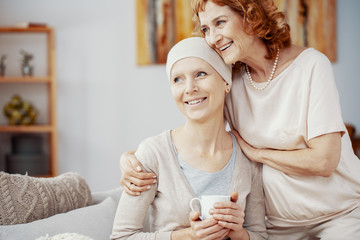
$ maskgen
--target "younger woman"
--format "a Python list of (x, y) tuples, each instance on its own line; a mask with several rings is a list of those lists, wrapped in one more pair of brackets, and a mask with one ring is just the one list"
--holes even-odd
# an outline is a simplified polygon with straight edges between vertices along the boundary
[[(150, 137), (141, 143), (135, 155), (142, 165), (145, 171), (155, 173), (157, 177), (157, 184), (139, 196), (132, 196), (125, 193), (121, 197), (115, 219), (111, 239), (222, 239), (226, 237), (233, 239), (266, 239), (265, 210), (261, 173), (261, 165), (250, 161), (244, 156), (236, 142), (235, 137), (225, 130), (224, 109), (225, 96), (230, 91), (231, 83), (231, 67), (225, 64), (219, 55), (206, 43), (205, 39), (196, 37), (183, 40), (173, 47), (168, 56), (166, 68), (170, 83), (171, 91), (177, 106), (186, 118), (184, 125), (172, 130), (168, 130), (155, 137)], [(225, 202), (217, 203), (217, 210), (213, 217), (202, 221), (198, 219), (200, 213), (192, 213), (190, 217), (190, 200), (195, 197), (214, 194), (231, 195), (231, 202)], [(150, 232), (144, 232), (144, 223), (148, 210), (150, 215)]]

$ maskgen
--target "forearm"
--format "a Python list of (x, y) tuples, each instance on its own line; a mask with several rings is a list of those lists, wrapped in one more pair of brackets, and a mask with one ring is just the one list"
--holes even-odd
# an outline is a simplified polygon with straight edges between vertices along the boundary
[(128, 240), (148, 240), (155, 239), (166, 240), (170, 238), (171, 234), (171, 232), (151, 232), (153, 233), (145, 232), (135, 232), (137, 233), (131, 232), (123, 232), (119, 233), (117, 235), (113, 234), (110, 239), (113, 240), (127, 239)]
[(288, 174), (291, 174), (301, 176), (317, 176), (330, 177), (335, 170), (340, 160), (341, 146), (341, 138), (340, 133), (336, 133), (332, 134), (327, 134), (309, 141), (308, 148), (296, 150), (285, 150), (259, 149), (257, 162), (258, 161), (269, 166)]
[(172, 232), (171, 235), (171, 240), (193, 240), (197, 239), (193, 236), (191, 229), (192, 228), (184, 228), (186, 229), (177, 230)]

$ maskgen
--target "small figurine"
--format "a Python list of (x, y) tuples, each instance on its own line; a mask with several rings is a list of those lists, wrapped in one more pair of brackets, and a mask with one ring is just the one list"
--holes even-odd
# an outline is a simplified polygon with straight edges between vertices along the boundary
[(4, 77), (5, 75), (5, 68), (6, 68), (5, 64), (6, 56), (4, 53), (2, 56), (1, 54), (0, 61), (0, 77)]
[(33, 74), (33, 67), (30, 63), (30, 62), (33, 58), (33, 54), (30, 53), (25, 51), (26, 50), (21, 50), (20, 52), (23, 56), (21, 64), (22, 75), (25, 76), (32, 76)]

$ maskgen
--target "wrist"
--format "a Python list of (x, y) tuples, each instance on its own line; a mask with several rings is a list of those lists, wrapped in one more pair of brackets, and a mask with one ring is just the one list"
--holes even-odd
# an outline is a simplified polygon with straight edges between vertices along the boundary
[(243, 229), (237, 232), (229, 232), (231, 233), (227, 236), (232, 240), (250, 240), (250, 237), (247, 231), (243, 228)]
[(196, 240), (195, 236), (193, 234), (191, 227), (189, 228), (182, 229), (180, 230), (172, 231), (171, 236), (171, 240)]
[(268, 158), (268, 149), (258, 149), (257, 153), (255, 157), (257, 162), (264, 164)]

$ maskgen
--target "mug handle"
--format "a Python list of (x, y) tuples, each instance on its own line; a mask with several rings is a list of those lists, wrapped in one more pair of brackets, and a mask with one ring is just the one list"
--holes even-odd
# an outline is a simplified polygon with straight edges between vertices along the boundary
[[(192, 198), (190, 202), (190, 207), (192, 211), (196, 211), (195, 210), (193, 206), (194, 201), (199, 201), (201, 207), (201, 200), (199, 198), (195, 197), (196, 198)], [(202, 217), (200, 216), (201, 221), (202, 219)]]
[(195, 197), (196, 198), (192, 198), (190, 202), (190, 207), (192, 211), (196, 211), (195, 210), (193, 206), (193, 202), (195, 201), (199, 201), (199, 202), (201, 206), (201, 200), (199, 198)]

